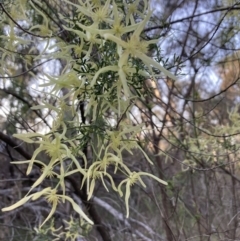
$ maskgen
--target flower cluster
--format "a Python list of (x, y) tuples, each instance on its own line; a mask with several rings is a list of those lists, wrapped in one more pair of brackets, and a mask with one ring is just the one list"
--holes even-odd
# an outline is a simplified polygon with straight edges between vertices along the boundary
[[(176, 77), (157, 62), (147, 55), (149, 46), (157, 43), (157, 40), (142, 41), (141, 35), (152, 14), (149, 8), (147, 0), (143, 0), (144, 6), (139, 10), (139, 0), (134, 1), (130, 4), (125, 2), (117, 3), (113, 0), (101, 1), (79, 0), (77, 4), (67, 0), (61, 1), (71, 6), (75, 9), (74, 17), (60, 15), (65, 24), (64, 30), (73, 36), (71, 42), (67, 45), (58, 39), (53, 46), (58, 49), (58, 53), (49, 53), (50, 57), (66, 60), (66, 66), (61, 76), (54, 76), (46, 75), (48, 82), (41, 86), (53, 88), (48, 93), (57, 99), (57, 105), (53, 106), (45, 102), (33, 109), (47, 109), (55, 113), (55, 117), (52, 130), (45, 135), (32, 133), (14, 135), (27, 143), (35, 143), (39, 145), (30, 160), (17, 163), (28, 163), (27, 175), (31, 172), (34, 164), (42, 166), (42, 174), (33, 185), (30, 191), (41, 184), (45, 179), (53, 177), (59, 180), (55, 188), (47, 188), (33, 194), (29, 193), (18, 202), (2, 211), (9, 211), (22, 205), (28, 201), (43, 197), (52, 205), (52, 209), (44, 223), (53, 215), (59, 202), (67, 200), (72, 204), (73, 209), (77, 212), (88, 222), (92, 224), (92, 222), (77, 204), (70, 197), (65, 194), (65, 178), (77, 172), (82, 173), (82, 182), (79, 188), (86, 184), (88, 199), (92, 197), (97, 178), (101, 181), (107, 192), (106, 177), (111, 185), (113, 190), (123, 196), (122, 186), (125, 185), (125, 198), (127, 217), (129, 213), (129, 207), (128, 203), (131, 191), (131, 186), (138, 182), (145, 188), (142, 176), (148, 176), (167, 186), (166, 182), (149, 173), (131, 171), (124, 161), (122, 152), (127, 150), (131, 155), (134, 148), (140, 150), (149, 162), (153, 164), (146, 154), (138, 144), (137, 137), (144, 126), (134, 126), (129, 118), (129, 111), (139, 97), (137, 90), (142, 79), (149, 78), (155, 79), (153, 67), (174, 80)], [(108, 165), (113, 165), (116, 171), (120, 170), (126, 177), (117, 187), (108, 169)], [(93, 156), (92, 160), (88, 160), (82, 148), (87, 145), (91, 145)], [(85, 116), (80, 116), (77, 110), (80, 103), (85, 103)], [(48, 163), (36, 159), (41, 153), (45, 153), (49, 158)], [(67, 118), (65, 113), (67, 108), (71, 108), (71, 116)], [(32, 29), (39, 27), (42, 33), (50, 33), (39, 26), (33, 26)], [(60, 95), (62, 88), (68, 89), (66, 95)], [(138, 68), (135, 60), (139, 61), (145, 68)], [(82, 165), (76, 157), (76, 153), (83, 161)], [(74, 168), (69, 169), (69, 160)], [(128, 116), (128, 122), (124, 121), (124, 116)], [(44, 27), (48, 28), (48, 21)], [(137, 14), (138, 21), (134, 20)], [(88, 120), (83, 122), (84, 117)], [(62, 190), (62, 194), (57, 193)]]

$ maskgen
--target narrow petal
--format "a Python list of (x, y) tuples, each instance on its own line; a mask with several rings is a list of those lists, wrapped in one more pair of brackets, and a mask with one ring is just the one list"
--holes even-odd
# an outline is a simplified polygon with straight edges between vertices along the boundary
[(10, 211), (19, 207), (26, 203), (30, 198), (31, 200), (32, 195), (25, 197), (21, 199), (21, 200), (14, 204), (8, 207), (6, 207), (2, 209), (1, 208), (2, 212), (9, 211)]
[(130, 187), (130, 181), (128, 181), (126, 187), (125, 201), (126, 209), (126, 216), (128, 219), (129, 215), (129, 204), (130, 190), (131, 192)]
[(56, 210), (57, 206), (57, 202), (54, 202), (52, 206), (52, 208), (49, 214), (42, 224), (41, 223), (40, 228), (52, 217)]
[(177, 79), (178, 78), (169, 71), (163, 67), (163, 66), (152, 59), (144, 54), (140, 53), (136, 53), (136, 56), (143, 61), (146, 65), (150, 66), (151, 65), (163, 72), (165, 75), (172, 79), (176, 81)]
[(82, 210), (77, 203), (75, 203), (73, 199), (67, 196), (65, 196), (65, 199), (69, 201), (72, 205), (73, 209), (78, 213), (89, 223), (93, 225), (94, 224), (93, 221), (88, 218), (88, 217)]
[(152, 174), (144, 172), (138, 172), (139, 175), (143, 175), (148, 176), (152, 178), (165, 185), (169, 185), (168, 184), (167, 182), (162, 180), (163, 179), (160, 179)]

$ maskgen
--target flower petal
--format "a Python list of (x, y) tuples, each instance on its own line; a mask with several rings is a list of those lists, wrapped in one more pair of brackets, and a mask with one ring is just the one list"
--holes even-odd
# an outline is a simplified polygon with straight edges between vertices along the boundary
[(65, 199), (69, 201), (72, 205), (73, 209), (78, 213), (89, 223), (93, 225), (94, 224), (92, 220), (90, 220), (87, 216), (82, 210), (77, 203), (75, 203), (73, 199), (67, 196), (65, 196)]

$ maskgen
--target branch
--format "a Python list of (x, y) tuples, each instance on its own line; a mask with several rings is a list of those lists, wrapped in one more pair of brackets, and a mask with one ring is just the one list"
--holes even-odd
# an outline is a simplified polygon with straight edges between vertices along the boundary
[[(25, 158), (25, 159), (30, 160), (32, 156), (27, 152), (16, 142), (10, 137), (2, 132), (0, 130), (0, 140), (4, 141), (6, 143), (10, 146)], [(40, 165), (39, 167), (41, 167)]]
[(1, 79), (5, 79), (16, 78), (21, 76), (27, 73), (40, 66), (52, 60), (53, 59), (49, 59), (47, 60), (46, 60), (38, 64), (23, 72), (17, 75), (11, 76), (0, 76)]
[[(129, 221), (130, 221), (133, 223), (137, 224), (143, 228), (147, 231), (147, 233), (155, 235), (160, 239), (163, 239), (163, 237), (155, 232), (148, 226), (140, 221), (132, 218), (128, 218), (128, 220), (124, 217), (122, 213), (119, 212), (110, 205), (97, 197), (94, 197), (93, 199), (95, 203), (102, 207), (103, 208), (108, 212), (111, 213), (114, 218), (116, 218), (124, 223), (125, 227), (131, 228), (131, 225)], [(139, 236), (142, 240), (148, 241), (152, 241), (151, 240), (140, 232), (141, 231), (136, 230), (134, 231), (133, 229), (132, 233), (134, 233)]]
[[(8, 89), (2, 88), (0, 88), (0, 91), (2, 91), (6, 93), (7, 94), (9, 94), (18, 99), (24, 103), (31, 109), (32, 105), (26, 100), (21, 96)], [(35, 112), (35, 113), (46, 125), (47, 126), (51, 129), (50, 125), (47, 122), (41, 115), (37, 110), (33, 109), (32, 111)]]
[(239, 4), (238, 2), (231, 7), (227, 7), (215, 9), (204, 12), (197, 14), (189, 16), (169, 22), (165, 24), (157, 26), (147, 28), (144, 30), (145, 32), (150, 31), (157, 29), (162, 29), (170, 26), (171, 25), (188, 20), (194, 18), (204, 15), (209, 14), (216, 12), (220, 12), (225, 11), (230, 12), (228, 11), (239, 10), (240, 8), (240, 7), (232, 7)]
[(1, 7), (3, 12), (7, 15), (16, 26), (24, 32), (28, 34), (36, 37), (45, 38), (50, 38), (50, 36), (42, 36), (32, 33), (25, 29), (21, 27), (22, 26), (18, 24), (11, 16), (4, 7), (3, 4), (0, 3), (0, 7)]

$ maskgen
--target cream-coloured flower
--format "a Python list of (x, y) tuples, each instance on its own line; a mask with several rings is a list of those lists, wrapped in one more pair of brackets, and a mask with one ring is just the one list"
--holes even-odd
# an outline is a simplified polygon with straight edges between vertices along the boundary
[(88, 223), (93, 224), (92, 220), (90, 220), (82, 210), (77, 203), (75, 203), (73, 199), (67, 196), (58, 194), (56, 189), (51, 189), (49, 186), (41, 191), (24, 197), (18, 202), (9, 207), (3, 208), (2, 211), (10, 211), (19, 207), (23, 205), (32, 198), (33, 201), (39, 199), (40, 197), (44, 197), (48, 203), (52, 205), (52, 208), (49, 214), (40, 227), (42, 227), (52, 216), (56, 210), (58, 204), (61, 200), (65, 199), (70, 202), (74, 210), (82, 216)]
[(126, 212), (126, 217), (129, 217), (129, 199), (131, 192), (131, 186), (138, 182), (145, 188), (146, 186), (143, 181), (142, 182), (141, 176), (148, 176), (156, 180), (162, 184), (167, 185), (167, 182), (164, 181), (151, 174), (144, 172), (131, 172), (129, 169), (125, 168), (125, 169), (128, 173), (128, 178), (123, 180), (119, 185), (118, 187), (118, 191), (121, 197), (122, 195), (123, 197), (123, 193), (121, 190), (122, 185), (124, 184), (126, 185), (125, 198)]

